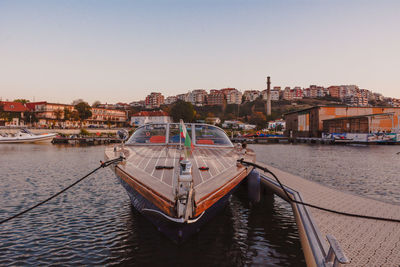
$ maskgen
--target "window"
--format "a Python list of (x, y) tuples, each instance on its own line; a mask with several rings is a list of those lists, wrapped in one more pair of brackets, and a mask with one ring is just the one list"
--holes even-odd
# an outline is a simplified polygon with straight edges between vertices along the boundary
[(165, 144), (166, 142), (166, 125), (150, 124), (152, 125), (146, 125), (141, 127), (136, 130), (132, 136), (127, 142), (127, 144)]
[[(179, 124), (170, 124), (169, 129), (169, 143), (174, 144), (178, 144), (181, 142), (183, 145), (185, 141), (185, 139), (184, 137), (180, 137), (180, 131)], [(185, 124), (187, 130), (190, 137), (192, 137), (191, 125)]]
[(231, 142), (223, 130), (218, 128), (214, 126), (206, 125), (196, 125), (195, 128), (196, 141), (196, 145), (210, 145), (229, 146), (233, 146)]

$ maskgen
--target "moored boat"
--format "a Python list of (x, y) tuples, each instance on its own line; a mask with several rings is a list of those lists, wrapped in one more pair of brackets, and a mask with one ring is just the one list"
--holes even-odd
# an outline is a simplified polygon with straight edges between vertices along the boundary
[(21, 129), (18, 133), (14, 134), (8, 134), (0, 135), (0, 143), (34, 143), (45, 142), (49, 142), (57, 135), (53, 133), (39, 134), (38, 135), (34, 134), (27, 129)]
[(252, 169), (237, 162), (242, 158), (248, 161), (255, 161), (254, 153), (239, 146), (234, 146), (223, 130), (215, 126), (203, 124), (184, 124), (171, 123), (167, 124), (148, 124), (138, 128), (124, 145), (107, 148), (105, 152), (106, 160), (121, 156), (125, 157), (124, 161), (112, 167), (121, 184), (127, 191), (134, 207), (151, 221), (157, 228), (171, 239), (177, 242), (184, 241), (193, 234), (199, 231), (201, 226), (214, 216), (225, 205), (235, 188), (245, 179)]

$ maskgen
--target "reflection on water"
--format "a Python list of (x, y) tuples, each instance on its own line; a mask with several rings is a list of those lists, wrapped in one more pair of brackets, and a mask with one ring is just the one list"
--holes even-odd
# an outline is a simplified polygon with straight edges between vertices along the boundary
[[(176, 245), (157, 232), (153, 226), (131, 206), (127, 194), (109, 169), (103, 169), (69, 191), (46, 204), (14, 220), (0, 226), (0, 265), (46, 265), (63, 263), (70, 265), (105, 265), (120, 264), (141, 266), (146, 265), (165, 265), (182, 266), (188, 264), (222, 266), (262, 265), (271, 266), (305, 266), (295, 221), (289, 205), (277, 197), (265, 196), (259, 204), (250, 207), (245, 186), (240, 188), (231, 199), (227, 207), (198, 234), (184, 244)], [(0, 220), (36, 203), (63, 188), (98, 166), (99, 160), (103, 159), (104, 147), (80, 147), (48, 145), (0, 145)]]
[(254, 149), (257, 155), (257, 160), (299, 176), (342, 190), (392, 203), (400, 204), (400, 154), (396, 154), (400, 151), (400, 146), (392, 145), (351, 146), (337, 145), (275, 144), (273, 145), (250, 145), (249, 147)]

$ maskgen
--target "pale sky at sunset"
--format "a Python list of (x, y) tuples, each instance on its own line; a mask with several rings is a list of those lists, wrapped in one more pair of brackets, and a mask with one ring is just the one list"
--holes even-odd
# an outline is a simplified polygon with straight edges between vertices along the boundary
[(363, 88), (379, 92), (386, 96), (400, 98), (400, 1), (378, 1), (278, 0), (274, 1), (260, 0), (205, 0), (101, 1), (97, 0), (55, 1), (0, 1), (0, 98), (7, 99), (23, 98), (64, 103), (80, 98), (92, 103), (96, 100), (109, 103), (139, 101), (152, 91), (158, 91), (168, 96), (200, 88), (206, 89), (232, 87), (242, 90), (265, 88), (265, 78), (270, 74), (273, 86), (294, 86), (355, 84)]

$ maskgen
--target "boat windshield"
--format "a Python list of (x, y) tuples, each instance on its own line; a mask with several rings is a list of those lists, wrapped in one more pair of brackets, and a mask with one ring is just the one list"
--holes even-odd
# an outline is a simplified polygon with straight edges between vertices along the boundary
[[(180, 135), (180, 129), (179, 124), (170, 124), (169, 127), (169, 141), (167, 141), (171, 144), (179, 144), (180, 142), (183, 143), (185, 142), (185, 137)], [(185, 125), (188, 132), (189, 136), (193, 136), (192, 135), (191, 125)]]
[(217, 127), (209, 125), (195, 125), (195, 132), (196, 144), (201, 145), (214, 145), (223, 146), (232, 145), (231, 141), (229, 139), (225, 133), (224, 131)]
[[(180, 125), (177, 123), (172, 123), (170, 124), (148, 124), (138, 128), (129, 139), (126, 143), (128, 145), (139, 144), (182, 144), (186, 141), (184, 137), (180, 132)], [(194, 145), (199, 146), (227, 146), (232, 147), (233, 145), (223, 130), (215, 126), (203, 124), (185, 124), (188, 133), (191, 138)]]
[(126, 143), (127, 144), (143, 144), (147, 143), (160, 144), (165, 144), (166, 142), (166, 133), (167, 125), (163, 124), (147, 124), (137, 129)]

